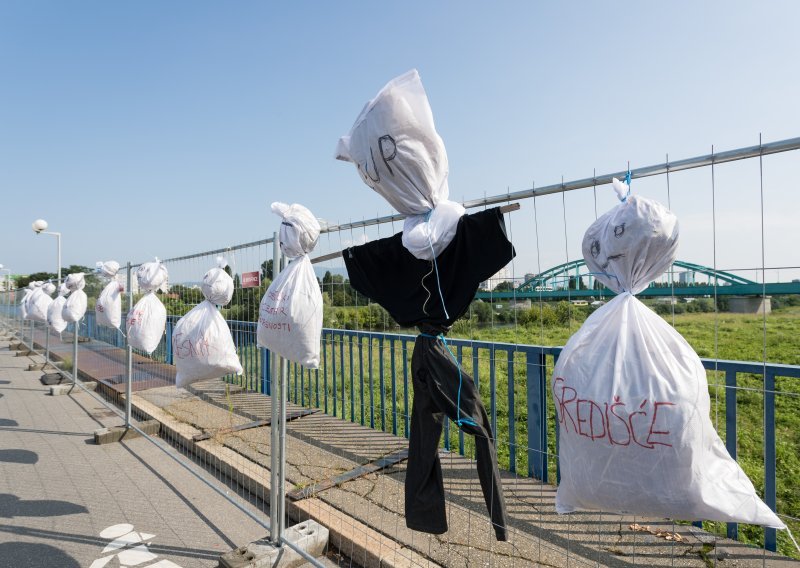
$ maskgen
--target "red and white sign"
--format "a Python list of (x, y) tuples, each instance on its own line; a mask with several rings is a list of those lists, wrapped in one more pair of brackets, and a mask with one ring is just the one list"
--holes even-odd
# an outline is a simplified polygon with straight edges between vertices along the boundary
[(256, 271), (254, 272), (246, 272), (242, 273), (242, 288), (258, 287), (260, 284), (260, 272)]

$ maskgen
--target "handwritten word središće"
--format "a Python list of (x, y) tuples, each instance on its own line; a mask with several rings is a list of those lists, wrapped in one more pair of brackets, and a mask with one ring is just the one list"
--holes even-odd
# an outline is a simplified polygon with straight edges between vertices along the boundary
[(563, 377), (555, 377), (553, 385), (553, 391), (559, 422), (563, 433), (573, 432), (592, 441), (604, 441), (613, 446), (628, 446), (632, 444), (648, 449), (654, 449), (658, 446), (672, 447), (670, 440), (670, 432), (664, 425), (665, 415), (675, 403), (665, 401), (637, 400), (631, 405), (630, 401), (623, 401), (619, 396), (615, 396), (612, 401), (597, 401), (580, 397), (576, 389), (567, 385)]

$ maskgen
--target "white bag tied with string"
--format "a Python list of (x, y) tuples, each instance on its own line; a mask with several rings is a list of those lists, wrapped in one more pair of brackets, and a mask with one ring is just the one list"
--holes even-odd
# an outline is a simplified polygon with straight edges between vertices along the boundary
[(88, 299), (83, 289), (85, 285), (84, 273), (74, 273), (67, 276), (64, 282), (65, 288), (70, 291), (69, 295), (62, 310), (62, 318), (68, 323), (74, 323), (79, 321), (85, 314), (87, 307)]
[(101, 273), (104, 277), (114, 278), (117, 274), (120, 267), (119, 263), (113, 260), (102, 262), (100, 261), (96, 263), (97, 271)]
[(465, 211), (460, 204), (448, 201), (448, 160), (444, 143), (436, 130), (427, 96), (416, 68), (389, 82), (363, 109), (348, 134), (339, 140), (335, 158), (355, 163), (360, 176), (367, 185), (386, 199), (398, 212), (408, 216), (404, 224), (402, 243), (416, 258), (431, 260), (447, 247), (455, 234), (458, 221)]
[(294, 259), (274, 280), (261, 299), (257, 332), (257, 344), (307, 368), (315, 369), (319, 367), (319, 359), (322, 322), (322, 295), (308, 255), (317, 243), (321, 227), (311, 212), (301, 205), (295, 204), (290, 206), (282, 203), (272, 203), (272, 210), (282, 218), (280, 233), (280, 246), (287, 256)]
[(224, 259), (218, 258), (218, 268), (213, 268), (205, 274), (201, 288), (206, 299), (191, 310), (178, 321), (172, 335), (173, 355), (176, 368), (176, 387), (183, 387), (200, 380), (218, 378), (231, 374), (241, 375), (243, 371), (229, 328), (216, 306), (226, 304), (231, 300), (234, 287), (233, 279), (223, 270), (226, 265)]
[(634, 296), (665, 271), (676, 258), (678, 224), (675, 215), (655, 201), (633, 195), (594, 222), (585, 233), (582, 249), (588, 267), (596, 277), (619, 295), (591, 315), (565, 346), (554, 369), (553, 392), (560, 429), (559, 461), (562, 474), (555, 501), (558, 513), (594, 510), (687, 520), (710, 520), (745, 523), (784, 528), (784, 523), (759, 499), (750, 480), (727, 451), (712, 425), (706, 372), (697, 354), (678, 332)]
[(20, 301), (20, 310), (22, 319), (29, 319), (28, 313), (29, 311), (29, 301), (33, 293), (42, 285), (42, 281), (34, 281), (29, 283), (23, 293), (23, 295)]
[(53, 301), (51, 297), (56, 288), (52, 283), (47, 282), (33, 292), (30, 297), (28, 303), (28, 319), (43, 323), (47, 323), (47, 313), (50, 306)]
[(154, 291), (167, 282), (168, 277), (167, 268), (156, 259), (156, 261), (142, 264), (137, 270), (137, 279), (140, 288), (148, 292), (136, 303), (129, 313), (126, 322), (128, 344), (149, 354), (155, 350), (164, 334), (166, 323), (166, 309)]
[(62, 316), (63, 309), (67, 299), (66, 296), (69, 292), (63, 283), (62, 283), (58, 290), (58, 295), (56, 299), (54, 299), (48, 308), (47, 315), (47, 321), (51, 328), (60, 334), (66, 329), (67, 323)]
[(114, 328), (120, 328), (122, 320), (121, 317), (121, 293), (124, 292), (124, 287), (114, 277), (102, 290), (96, 302), (96, 320), (98, 325)]

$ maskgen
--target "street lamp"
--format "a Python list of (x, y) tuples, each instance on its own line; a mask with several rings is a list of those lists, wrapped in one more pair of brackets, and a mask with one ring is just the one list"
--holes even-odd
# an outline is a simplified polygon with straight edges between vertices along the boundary
[(32, 224), (32, 229), (38, 234), (49, 234), (57, 236), (57, 253), (58, 257), (57, 262), (58, 262), (57, 277), (57, 288), (61, 283), (61, 233), (57, 232), (52, 232), (46, 231), (48, 224), (44, 219), (37, 219)]

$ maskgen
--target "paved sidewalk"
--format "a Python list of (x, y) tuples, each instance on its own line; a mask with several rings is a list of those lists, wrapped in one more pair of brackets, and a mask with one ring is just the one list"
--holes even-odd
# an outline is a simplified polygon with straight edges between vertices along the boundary
[(8, 342), (0, 342), (0, 566), (19, 568), (47, 567), (52, 568), (135, 566), (157, 568), (217, 566), (220, 553), (265, 536), (265, 530), (143, 438), (99, 447), (93, 443), (92, 432), (100, 427), (120, 424), (120, 419), (87, 392), (77, 392), (69, 396), (49, 396), (49, 389), (39, 382), (40, 371), (24, 371), (32, 359), (18, 356), (7, 349)]

